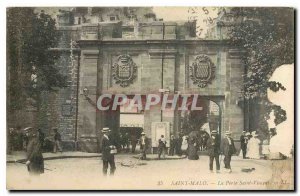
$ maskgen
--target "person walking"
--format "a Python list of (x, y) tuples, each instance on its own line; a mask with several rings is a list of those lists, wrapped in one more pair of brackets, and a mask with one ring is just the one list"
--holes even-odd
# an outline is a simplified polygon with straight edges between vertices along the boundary
[(27, 147), (27, 159), (26, 163), (28, 171), (30, 175), (39, 175), (43, 173), (44, 173), (44, 161), (42, 153), (41, 144), (41, 142), (39, 138), (39, 134), (38, 131), (30, 127), (26, 131), (28, 130), (29, 134), (29, 141)]
[(57, 128), (53, 128), (54, 134), (54, 147), (53, 152), (56, 153), (57, 151), (57, 150), (61, 152), (62, 152), (61, 141), (61, 137), (60, 133), (59, 133)]
[(114, 154), (116, 154), (116, 148), (112, 143), (111, 139), (109, 138), (110, 132), (111, 132), (109, 128), (106, 127), (102, 129), (102, 131), (103, 135), (101, 143), (102, 145), (102, 151), (103, 169), (103, 175), (106, 176), (107, 174), (108, 166), (110, 166), (110, 175), (114, 175), (116, 168)]
[(248, 137), (246, 134), (246, 131), (243, 131), (241, 136), (240, 137), (240, 142), (242, 153), (243, 159), (244, 159), (248, 158), (246, 156), (247, 151)]
[(209, 158), (209, 168), (212, 173), (213, 171), (213, 163), (215, 159), (216, 165), (216, 172), (219, 173), (220, 171), (220, 164), (219, 160), (220, 148), (220, 140), (219, 138), (216, 130), (214, 130), (211, 132), (211, 136), (207, 141), (207, 147)]
[(231, 136), (231, 132), (227, 131), (225, 133), (225, 138), (223, 138), (222, 143), (222, 152), (224, 155), (224, 159), (225, 169), (226, 169), (228, 173), (230, 173), (232, 172), (231, 167), (231, 159), (232, 155), (236, 153), (236, 149), (234, 143), (234, 142)]
[(146, 136), (145, 132), (142, 132), (141, 135), (141, 137), (139, 141), (140, 143), (140, 145), (141, 155), (142, 153), (141, 158), (142, 160), (146, 160), (146, 150), (148, 149), (149, 143), (148, 138)]

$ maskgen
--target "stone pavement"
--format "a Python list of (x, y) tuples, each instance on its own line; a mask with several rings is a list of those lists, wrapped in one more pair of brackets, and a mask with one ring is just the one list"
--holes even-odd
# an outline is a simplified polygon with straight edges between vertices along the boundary
[[(71, 158), (87, 158), (100, 157), (102, 156), (101, 153), (91, 153), (76, 151), (71, 151), (69, 152), (65, 152), (59, 153), (61, 152), (53, 153), (49, 152), (45, 153), (43, 153), (44, 160), (62, 159)], [(7, 154), (7, 159), (6, 161), (7, 163), (24, 162), (26, 161), (26, 155), (25, 151), (14, 151), (12, 154), (8, 155)], [(186, 156), (166, 156), (165, 159), (167, 160), (171, 160), (182, 159), (186, 158)], [(147, 160), (158, 160), (158, 155), (156, 154), (147, 154)], [(122, 153), (118, 153), (122, 155), (127, 155), (132, 157), (136, 159), (139, 159), (139, 154), (137, 153), (133, 154), (129, 153), (126, 154)]]
[[(71, 152), (62, 152), (53, 153), (51, 152), (43, 153), (44, 160), (62, 159), (69, 158), (88, 158), (99, 157), (103, 156), (99, 153), (91, 153), (75, 151), (71, 151)], [(6, 161), (7, 163), (22, 162), (26, 161), (26, 153), (23, 151), (14, 151), (11, 155), (7, 155), (7, 159)]]
[[(13, 163), (7, 164), (7, 186), (11, 189), (78, 189), (107, 190), (116, 189), (114, 190), (135, 189), (139, 190), (146, 189), (153, 189), (157, 190), (166, 189), (176, 190), (189, 189), (195, 190), (216, 189), (222, 190), (235, 189), (247, 190), (252, 189), (266, 189), (269, 182), (272, 177), (272, 161), (268, 160), (244, 160), (237, 156), (232, 157), (232, 168), (233, 172), (229, 175), (224, 169), (224, 164), (221, 163), (221, 173), (210, 173), (208, 166), (208, 156), (200, 156), (199, 160), (178, 159), (174, 160), (167, 159), (163, 160), (155, 160), (156, 155), (148, 155), (148, 160), (140, 160), (132, 156), (132, 154), (117, 154), (115, 158), (117, 170), (114, 177), (102, 177), (102, 160), (98, 157), (92, 158), (62, 159), (46, 160), (45, 163), (46, 172), (37, 179), (32, 179), (29, 175), (26, 168), (23, 164)], [(255, 170), (248, 172), (242, 172), (242, 168), (255, 168)]]

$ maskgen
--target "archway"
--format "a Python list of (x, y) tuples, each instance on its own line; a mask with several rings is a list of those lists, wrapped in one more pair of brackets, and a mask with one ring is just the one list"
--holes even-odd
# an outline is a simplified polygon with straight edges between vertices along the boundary
[(189, 110), (181, 111), (181, 124), (180, 128), (183, 135), (188, 135), (191, 137), (196, 137), (198, 142), (200, 152), (201, 151), (206, 151), (207, 147), (207, 141), (210, 136), (212, 130), (216, 130), (218, 133), (218, 135), (221, 139), (222, 127), (222, 102), (223, 98), (205, 97), (199, 97), (197, 103), (197, 107), (203, 108), (200, 110)]

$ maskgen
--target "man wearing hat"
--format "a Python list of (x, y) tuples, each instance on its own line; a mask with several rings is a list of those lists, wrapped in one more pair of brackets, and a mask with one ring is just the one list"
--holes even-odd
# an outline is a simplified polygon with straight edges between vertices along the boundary
[(142, 132), (141, 135), (141, 137), (139, 141), (140, 142), (140, 146), (141, 154), (142, 154), (141, 159), (144, 160), (146, 159), (146, 151), (149, 145), (149, 142), (147, 137), (146, 136), (145, 132)]
[(28, 128), (24, 131), (28, 131), (29, 140), (27, 148), (27, 159), (26, 163), (28, 171), (31, 175), (39, 175), (43, 173), (44, 173), (44, 160), (43, 158), (41, 146), (41, 142), (39, 138), (39, 134), (36, 129), (29, 127), (31, 128)]
[(246, 131), (243, 131), (241, 136), (240, 138), (241, 148), (243, 156), (243, 159), (246, 159), (247, 146), (248, 142), (248, 136), (246, 135)]
[(170, 143), (169, 156), (174, 156), (176, 145), (176, 140), (174, 135), (171, 135), (170, 139)]
[(102, 129), (103, 136), (102, 139), (102, 151), (103, 169), (103, 173), (105, 176), (107, 175), (108, 165), (110, 165), (110, 175), (114, 175), (114, 173), (116, 169), (114, 158), (114, 153), (113, 155), (112, 150), (115, 150), (115, 146), (113, 146), (111, 141), (109, 137), (110, 131), (110, 129), (106, 127)]
[(57, 128), (53, 128), (54, 134), (54, 145), (53, 152), (56, 153), (58, 149), (59, 152), (62, 152), (61, 141), (61, 137), (60, 133), (59, 133)]
[(207, 140), (207, 144), (209, 159), (209, 168), (212, 173), (213, 171), (213, 162), (215, 158), (216, 164), (216, 172), (219, 173), (220, 169), (219, 157), (220, 151), (220, 140), (219, 138), (216, 130), (213, 130), (211, 133), (211, 137)]
[(231, 161), (231, 156), (236, 153), (236, 149), (234, 145), (234, 142), (231, 136), (231, 132), (227, 131), (225, 133), (225, 138), (223, 138), (222, 143), (222, 152), (224, 155), (224, 161), (225, 167), (228, 171), (230, 173), (232, 172), (230, 163)]

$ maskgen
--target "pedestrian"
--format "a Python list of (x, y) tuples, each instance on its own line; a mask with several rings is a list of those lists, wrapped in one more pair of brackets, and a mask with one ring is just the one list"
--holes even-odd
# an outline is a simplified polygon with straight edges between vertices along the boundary
[(246, 134), (246, 131), (243, 131), (241, 136), (240, 137), (240, 144), (243, 158), (244, 159), (248, 158), (246, 156), (247, 151), (248, 137)]
[(7, 152), (8, 154), (12, 154), (12, 153), (14, 150), (14, 145), (15, 133), (14, 128), (9, 128), (8, 137), (7, 148)]
[(149, 146), (149, 141), (147, 137), (146, 136), (145, 132), (142, 132), (141, 135), (141, 137), (139, 141), (140, 143), (140, 145), (141, 155), (142, 153), (141, 158), (142, 160), (146, 160), (146, 152)]
[(138, 142), (137, 139), (136, 134), (132, 134), (131, 137), (131, 148), (132, 146), (131, 152), (134, 153), (135, 153), (136, 146)]
[(207, 140), (209, 139), (209, 135), (206, 131), (203, 135), (203, 142), (202, 140), (203, 144), (203, 151), (207, 149)]
[(200, 151), (204, 151), (204, 146), (203, 148), (204, 140), (201, 134), (200, 135), (198, 141), (199, 139), (199, 149)]
[(249, 140), (247, 148), (248, 149), (247, 152), (247, 157), (249, 157), (251, 159), (260, 159), (260, 155), (259, 150), (260, 141), (257, 137), (259, 136), (256, 133), (256, 131), (251, 132), (252, 138)]
[(236, 150), (233, 139), (232, 140), (231, 133), (228, 131), (226, 131), (225, 134), (225, 138), (223, 138), (222, 143), (222, 152), (224, 155), (224, 159), (225, 169), (226, 169), (228, 173), (230, 173), (232, 172), (230, 162), (231, 164), (231, 159), (232, 155), (236, 153)]
[(266, 138), (264, 141), (263, 139), (262, 148), (262, 154), (264, 159), (267, 159), (270, 153), (269, 146), (269, 142)]
[(199, 147), (197, 143), (197, 139), (194, 137), (189, 137), (188, 142), (188, 151), (187, 149), (188, 159), (191, 160), (197, 160), (199, 159), (198, 150)]
[(59, 133), (57, 128), (53, 128), (54, 134), (54, 147), (53, 152), (56, 153), (57, 151), (57, 150), (61, 152), (62, 152), (61, 141), (61, 137), (60, 133)]
[(166, 144), (166, 139), (165, 141), (164, 135), (161, 135), (161, 137), (158, 141), (158, 159), (162, 158), (161, 157), (161, 154), (164, 159), (165, 159)]
[(182, 138), (181, 150), (182, 154), (183, 154), (187, 155), (188, 145), (188, 136), (186, 135), (185, 134)]
[(42, 153), (41, 144), (38, 131), (30, 127), (25, 130), (27, 131), (28, 129), (29, 133), (29, 142), (27, 148), (27, 159), (26, 163), (28, 171), (30, 175), (39, 175), (43, 173), (44, 173), (44, 161)]
[(27, 151), (27, 147), (29, 142), (29, 134), (28, 130), (24, 130), (27, 128), (24, 129), (23, 138), (23, 142), (22, 146), (23, 144), (23, 148), (26, 152)]
[(209, 168), (212, 173), (213, 171), (213, 163), (215, 159), (216, 165), (216, 173), (219, 173), (220, 171), (220, 164), (219, 160), (220, 148), (220, 140), (216, 130), (214, 130), (211, 132), (211, 136), (207, 141), (207, 146), (209, 158)]
[(181, 149), (183, 140), (182, 136), (184, 135), (181, 133), (179, 133), (179, 135), (177, 139), (176, 140), (176, 153), (178, 156), (182, 156), (182, 150)]
[(111, 139), (109, 138), (110, 132), (111, 132), (109, 128), (106, 127), (102, 129), (102, 131), (103, 135), (101, 143), (102, 143), (102, 151), (103, 169), (103, 175), (105, 176), (107, 175), (108, 165), (110, 165), (110, 175), (114, 175), (116, 168), (114, 157), (114, 154), (116, 154), (116, 148), (112, 143)]
[(42, 151), (43, 149), (45, 137), (44, 131), (43, 133), (41, 129), (38, 129), (39, 141), (40, 139), (41, 147)]
[(24, 150), (23, 145), (23, 136), (24, 138), (23, 129), (22, 131), (21, 126), (17, 126), (17, 128), (15, 130), (16, 136), (16, 140), (14, 144), (15, 146), (15, 150), (21, 151), (19, 150)]
[(129, 151), (129, 136), (127, 132), (123, 134), (122, 135), (122, 146), (124, 151), (127, 152)]
[(169, 156), (174, 156), (176, 145), (176, 140), (174, 136), (175, 135), (171, 135), (170, 139), (170, 143)]

